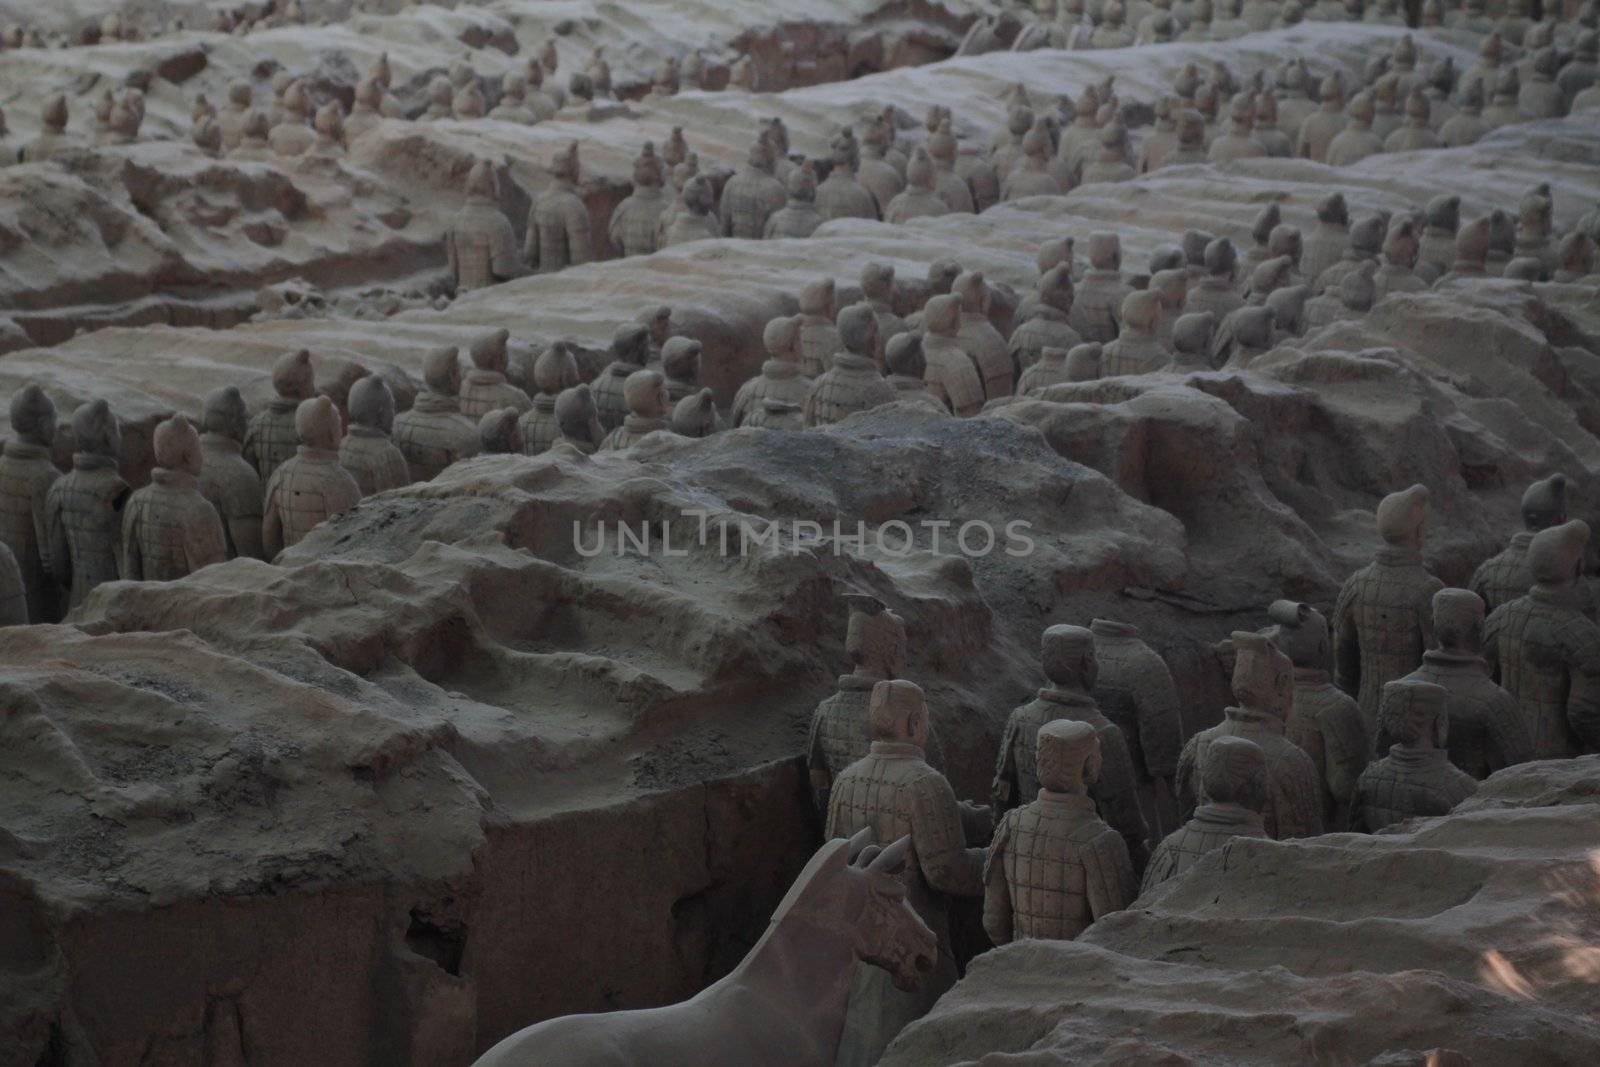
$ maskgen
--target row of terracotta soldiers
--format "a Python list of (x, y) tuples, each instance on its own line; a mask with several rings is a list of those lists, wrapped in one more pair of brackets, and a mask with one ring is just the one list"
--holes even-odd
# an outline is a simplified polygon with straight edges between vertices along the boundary
[(1232, 705), (1219, 725), (1196, 730), (1164, 660), (1125, 622), (1051, 626), (1042, 636), (1043, 689), (1011, 713), (1000, 742), (991, 809), (959, 800), (942, 774), (922, 689), (904, 678), (905, 626), (886, 606), (870, 597), (853, 597), (845, 645), (852, 669), (814, 713), (806, 762), (829, 837), (847, 837), (869, 826), (881, 840), (910, 835), (917, 861), (908, 898), (939, 936), (941, 959), (928, 990), (900, 995), (882, 981), (859, 992), (884, 1044), (956, 979), (948, 913), (950, 898), (982, 897), (985, 929), (997, 945), (1018, 938), (1074, 938), (1093, 922), (1199, 864), (1205, 854), (1239, 838), (1295, 838), (1339, 830), (1378, 831), (1417, 817), (1445, 814), (1477, 790), (1477, 780), (1518, 762), (1600, 751), (1600, 634), (1582, 578), (1588, 526), (1567, 519), (1566, 482), (1559, 475), (1532, 485), (1522, 501), (1526, 530), (1478, 570), (1471, 590), (1444, 588), (1421, 563), (1429, 493), (1419, 485), (1383, 499), (1375, 517), (1385, 548), (1344, 584), (1330, 625), (1312, 606), (1283, 600), (1269, 606), (1267, 630), (1234, 633), (1220, 650), (1231, 658)]

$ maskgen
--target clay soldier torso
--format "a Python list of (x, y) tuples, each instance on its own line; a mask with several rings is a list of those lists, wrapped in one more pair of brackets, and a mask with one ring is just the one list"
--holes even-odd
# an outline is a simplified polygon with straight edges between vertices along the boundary
[(1386, 757), (1370, 765), (1362, 774), (1357, 784), (1353, 815), (1354, 828), (1373, 832), (1413, 817), (1445, 815), (1462, 800), (1476, 793), (1476, 783), (1467, 775), (1452, 765), (1442, 749), (1412, 749), (1396, 745)]
[(1221, 847), (1236, 838), (1267, 838), (1261, 816), (1237, 804), (1207, 803), (1199, 806), (1192, 817), (1180, 828), (1161, 842), (1151, 856), (1140, 890), (1141, 895), (1163, 882), (1182, 874), (1194, 866), (1207, 853)]
[(525, 413), (531, 406), (531, 401), (523, 390), (507, 382), (504, 374), (496, 371), (475, 367), (464, 375), (459, 391), (458, 402), (460, 414), (470, 420), (476, 420), (491, 411), (509, 407)]
[(128, 501), (123, 520), (123, 542), (124, 578), (131, 580), (160, 581), (178, 580), (197, 570), (228, 558), (222, 521), (213, 506), (197, 490), (195, 477), (185, 472), (157, 468), (152, 474), (151, 484), (135, 492)]
[(1506, 548), (1480, 565), (1471, 578), (1468, 588), (1482, 598), (1489, 612), (1525, 595), (1533, 584), (1527, 561), (1527, 552), (1533, 538), (1533, 532), (1524, 530), (1514, 535)]
[(108, 456), (79, 454), (74, 457), (74, 470), (57, 480), (49, 491), (45, 510), (51, 572), (58, 582), (69, 586), (68, 608), (76, 608), (97, 585), (120, 578), (119, 548), (122, 511), (129, 489), (118, 472), (116, 461)]
[(27, 603), (27, 592), (23, 585), (21, 574), (13, 554), (4, 541), (0, 541), (0, 627), (25, 625), (29, 623)]
[(1284, 724), (1270, 715), (1244, 708), (1228, 707), (1225, 712), (1224, 722), (1194, 735), (1184, 748), (1177, 771), (1177, 788), (1180, 804), (1190, 812), (1210, 799), (1200, 794), (1199, 772), (1205, 761), (1207, 747), (1213, 739), (1226, 736), (1241, 737), (1251, 741), (1261, 748), (1266, 758), (1269, 802), (1263, 820), (1267, 835), (1279, 839), (1319, 835), (1323, 830), (1320, 799), (1321, 784), (1315, 767), (1307, 755), (1284, 736)]
[(1137, 894), (1135, 874), (1122, 838), (1096, 815), (1094, 802), (1088, 795), (1045, 792), (1025, 807), (1008, 812), (999, 823), (987, 862), (988, 869), (1002, 869), (1009, 890), (1013, 938), (1073, 939), (1096, 919), (1126, 907)]
[(1308, 668), (1295, 668), (1294, 704), (1285, 726), (1285, 737), (1308, 756), (1316, 770), (1320, 786), (1321, 808), (1324, 827), (1330, 832), (1346, 829), (1356, 780), (1368, 763), (1372, 748), (1359, 708), (1353, 699), (1333, 685), (1328, 671)]
[(494, 205), (478, 205), (469, 203), (458, 214), (447, 236), (447, 254), (460, 290), (484, 288), (495, 284), (502, 279), (514, 277), (517, 272), (517, 257), (514, 234), (509, 221)]
[(481, 444), (476, 426), (461, 415), (457, 398), (425, 392), (418, 396), (412, 408), (395, 418), (391, 439), (404, 455), (410, 469), (410, 481), (428, 481), (455, 462), (478, 454)]
[(638, 185), (633, 193), (614, 210), (609, 229), (611, 242), (625, 256), (647, 255), (657, 251), (662, 216), (671, 203), (660, 186)]
[(265, 408), (253, 418), (243, 443), (243, 455), (257, 471), (264, 484), (279, 465), (295, 455), (299, 443), (294, 424), (295, 412), (299, 401), (275, 396)]
[(394, 445), (389, 435), (374, 427), (352, 423), (340, 445), (339, 464), (354, 478), (364, 497), (410, 484), (411, 474), (404, 454)]
[(847, 167), (835, 164), (828, 177), (818, 186), (815, 200), (817, 212), (826, 220), (850, 217), (867, 219), (876, 221), (879, 217), (878, 205), (873, 196)]
[(1501, 769), (1533, 758), (1532, 738), (1513, 697), (1489, 678), (1486, 664), (1481, 657), (1453, 654), (1435, 648), (1425, 653), (1423, 665), (1406, 678), (1440, 685), (1450, 694), (1445, 703), (1449, 722), (1446, 752), (1451, 763), (1473, 778), (1480, 780)]
[(555, 415), (556, 395), (540, 393), (531, 398), (531, 406), (519, 421), (519, 431), (523, 445), (523, 453), (529, 455), (539, 454), (547, 450), (557, 437), (559, 430)]
[(833, 781), (848, 767), (866, 756), (870, 746), (868, 723), (870, 694), (876, 679), (851, 673), (838, 678), (838, 691), (818, 704), (813, 714), (809, 735), (807, 760), (814, 782)]
[(1538, 588), (1491, 613), (1485, 625), (1484, 646), (1494, 679), (1517, 700), (1521, 718), (1532, 735), (1533, 759), (1565, 758), (1600, 750), (1600, 628), (1583, 615), (1577, 597), (1566, 597)]
[(0, 539), (11, 551), (16, 561), (26, 594), (28, 618), (37, 623), (54, 620), (58, 603), (55, 587), (44, 564), (46, 496), (60, 475), (44, 446), (11, 439), (5, 443), (0, 459)]
[(1140, 867), (1147, 852), (1148, 829), (1138, 801), (1136, 772), (1122, 731), (1106, 718), (1086, 695), (1042, 688), (1035, 700), (1012, 711), (1002, 737), (996, 774), (994, 805), (996, 812), (1031, 803), (1039, 795), (1040, 786), (1036, 772), (1037, 733), (1045, 723), (1059, 719), (1077, 720), (1094, 727), (1100, 742), (1101, 764), (1098, 778), (1088, 789), (1102, 820), (1119, 834), (1136, 869)]
[(526, 257), (539, 273), (549, 273), (590, 262), (593, 258), (590, 219), (583, 200), (570, 182), (559, 181), (536, 199), (530, 211), (527, 227)]
[(1169, 670), (1159, 655), (1134, 634), (1128, 634), (1114, 624), (1094, 626), (1099, 674), (1093, 696), (1101, 712), (1122, 730), (1136, 769), (1143, 779), (1170, 777), (1175, 772), (1183, 741), (1179, 698)]
[(262, 555), (260, 537), (264, 493), (261, 479), (254, 468), (243, 459), (239, 442), (221, 434), (207, 433), (201, 435), (202, 471), (196, 486), (223, 519), (226, 547), (230, 558), (241, 557), (258, 558)]
[(784, 206), (788, 198), (783, 183), (771, 174), (748, 166), (729, 178), (722, 191), (720, 210), (724, 235), (738, 238), (761, 239), (770, 216)]
[(1377, 560), (1353, 574), (1346, 582), (1336, 604), (1333, 623), (1337, 685), (1357, 697), (1369, 735), (1375, 735), (1379, 697), (1383, 684), (1409, 673), (1421, 663), (1431, 625), (1431, 598), (1444, 584), (1425, 570), (1419, 554), (1387, 546), (1378, 550)]
[(297, 455), (279, 467), (267, 484), (264, 512), (264, 548), (271, 555), (296, 544), (321, 522), (351, 509), (360, 501), (361, 491), (352, 477), (338, 464), (338, 452), (301, 445)]
[(1115, 340), (1119, 332), (1118, 315), (1122, 302), (1132, 290), (1119, 271), (1092, 269), (1087, 272), (1075, 298), (1069, 318), (1069, 325), (1085, 340), (1104, 344)]
[(786, 361), (773, 359), (765, 362), (760, 375), (744, 383), (736, 395), (731, 411), (733, 426), (744, 425), (753, 411), (769, 398), (803, 407), (812, 387), (811, 380), (803, 376), (799, 364)]
[(882, 377), (872, 359), (842, 350), (833, 356), (833, 366), (812, 385), (803, 406), (806, 426), (827, 425), (841, 420), (849, 414), (892, 402), (896, 399), (894, 390)]
[(1041, 305), (1034, 308), (1029, 318), (1014, 330), (1008, 345), (1010, 354), (1016, 366), (1025, 372), (1038, 362), (1045, 348), (1069, 350), (1084, 342), (1068, 323), (1068, 315), (1053, 307)]

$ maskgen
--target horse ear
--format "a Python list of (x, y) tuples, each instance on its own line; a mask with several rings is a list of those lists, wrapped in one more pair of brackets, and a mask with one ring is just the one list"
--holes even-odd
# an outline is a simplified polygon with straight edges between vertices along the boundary
[(900, 838), (883, 850), (871, 863), (868, 869), (874, 872), (889, 874), (899, 874), (905, 866), (909, 855), (911, 839), (908, 835)]
[(875, 844), (875, 830), (869, 826), (861, 829), (848, 839), (848, 862), (852, 865), (861, 865), (859, 859), (864, 849)]
[(858, 857), (852, 862), (852, 866), (863, 869), (870, 869), (870, 866), (883, 851), (881, 847), (875, 844), (871, 844), (864, 848)]

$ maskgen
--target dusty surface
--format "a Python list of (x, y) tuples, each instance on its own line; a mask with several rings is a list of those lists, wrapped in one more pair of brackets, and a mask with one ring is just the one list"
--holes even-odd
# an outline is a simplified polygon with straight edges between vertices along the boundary
[(1241, 839), (1210, 855), (1189, 875), (1166, 883), (1070, 943), (1024, 942), (982, 957), (932, 1014), (903, 1033), (882, 1062), (887, 1067), (969, 1063), (991, 1053), (1018, 1052), (1015, 1061), (1046, 1066), (1089, 1063), (1362, 1063), (1385, 1050), (1448, 1047), (1468, 1052), (1474, 1065), (1587, 1064), (1600, 1054), (1600, 980), (1593, 949), (1600, 932), (1600, 855), (1595, 790), (1600, 762), (1594, 757), (1514, 767), (1490, 779), (1455, 813), (1375, 836), (1344, 834), (1291, 843)]
[[(819, 832), (796, 758), (810, 712), (843, 667), (844, 591), (873, 591), (908, 621), (912, 678), (927, 687), (958, 794), (984, 797), (1004, 716), (1036, 687), (1039, 630), (1100, 615), (1137, 622), (1175, 669), (1191, 731), (1214, 720), (1226, 695), (1211, 644), (1286, 595), (1329, 606), (1341, 579), (1375, 548), (1371, 509), (1384, 493), (1422, 480), (1435, 491), (1430, 564), (1453, 583), (1504, 542), (1528, 480), (1561, 469), (1587, 508), (1600, 498), (1600, 310), (1589, 287), (1490, 282), (1400, 298), (1259, 360), (1257, 370), (1067, 385), (966, 423), (888, 407), (816, 434), (739, 431), (698, 442), (655, 439), (622, 456), (482, 459), (369, 501), (271, 564), (236, 561), (174, 584), (104, 586), (69, 626), (0, 631), (0, 904), (0, 1064), (96, 1051), (102, 1063), (459, 1063), (517, 1026), (558, 1013), (666, 1002), (693, 993), (748, 946)], [(0, 393), (39, 380), (64, 410), (103, 394), (129, 425), (124, 475), (146, 480), (152, 426), (226, 383), (261, 403), (273, 359), (307, 345), (326, 387), (354, 362), (403, 382), (430, 348), (511, 329), (514, 378), (550, 339), (576, 339), (592, 365), (617, 325), (662, 302), (706, 348), (703, 377), (724, 403), (760, 363), (759, 328), (823, 272), (847, 288), (870, 259), (895, 263), (910, 304), (929, 262), (959, 247), (963, 264), (1026, 292), (1042, 236), (1118, 229), (1130, 269), (1191, 225), (1246, 241), (1251, 218), (1269, 198), (1304, 227), (1316, 198), (1338, 187), (1357, 213), (1459, 192), (1468, 218), (1551, 181), (1559, 231), (1600, 199), (1600, 131), (1584, 117), (1510, 128), (1468, 149), (1378, 157), (1344, 170), (1279, 160), (1197, 168), (900, 227), (834, 221), (808, 242), (711, 242), (497, 286), (436, 310), (425, 297), (443, 265), (441, 236), (474, 155), (502, 160), (516, 229), (557, 145), (580, 137), (592, 208), (615, 202), (639, 143), (681, 125), (706, 166), (738, 164), (764, 115), (783, 115), (799, 153), (821, 154), (839, 122), (890, 102), (919, 118), (929, 103), (949, 103), (967, 140), (986, 145), (1016, 80), (1047, 97), (1114, 73), (1125, 97), (1153, 96), (1186, 61), (1222, 57), (1244, 73), (1295, 50), (1352, 74), (1396, 29), (1323, 25), (1209, 45), (978, 57), (754, 96), (735, 91), (634, 99), (604, 122), (573, 113), (529, 129), (493, 123), (388, 124), (351, 149), (347, 181), (204, 158), (182, 138), (106, 152), (74, 168), (1, 171), (0, 303), (43, 344), (0, 357)], [(1508, 771), (1465, 813), (1407, 835), (1239, 848), (1076, 945), (1013, 947), (989, 959), (896, 1054), (903, 1063), (943, 1063), (1046, 1041), (1043, 1063), (1112, 1061), (1122, 1031), (1203, 1063), (1245, 1047), (1263, 1063), (1456, 1042), (1494, 1063), (1594, 1060), (1592, 963), (1540, 940), (1593, 937), (1593, 761)], [(88, 93), (167, 56), (176, 82), (153, 82), (146, 131), (179, 137), (196, 90), (216, 99), (263, 54), (344, 90), (385, 49), (407, 104), (474, 39), (477, 72), (498, 78), (559, 24), (563, 73), (581, 66), (602, 29), (617, 76), (645, 77), (665, 53), (772, 31), (768, 4), (645, 5), (509, 3), (362, 16), (337, 26), (7, 55), (0, 82)], [(955, 25), (979, 4), (924, 8), (817, 0), (784, 14), (854, 28)], [(259, 287), (300, 277), (380, 317), (334, 315), (243, 324)], [(718, 531), (771, 520), (817, 522), (823, 543), (720, 554)], [(953, 552), (953, 533), (968, 521), (1029, 523), (1030, 554)], [(674, 554), (616, 554), (615, 523), (670, 533)], [(1430, 1007), (1413, 1028), (1363, 1028), (1371, 1015), (1407, 995)], [(1420, 51), (1472, 66), (1472, 38), (1420, 34)], [(31, 136), (43, 93), (5, 102), (16, 139)], [(834, 521), (867, 541), (835, 554)], [(793, 83), (825, 82), (838, 72), (799, 69)], [(605, 521), (607, 552), (582, 555)]]

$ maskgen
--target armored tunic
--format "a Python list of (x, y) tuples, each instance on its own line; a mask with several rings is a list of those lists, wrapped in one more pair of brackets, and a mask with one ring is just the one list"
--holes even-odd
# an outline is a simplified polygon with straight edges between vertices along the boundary
[(1137, 879), (1122, 838), (1096, 815), (1094, 802), (1089, 796), (1044, 790), (1028, 806), (1008, 812), (998, 825), (985, 867), (985, 927), (997, 944), (1021, 938), (1074, 939), (1099, 917), (1126, 908), (1137, 895)]
[(663, 418), (654, 418), (630, 413), (624, 417), (622, 424), (610, 431), (599, 446), (598, 451), (612, 451), (630, 448), (650, 433), (671, 430), (668, 421)]
[(732, 424), (737, 427), (745, 424), (753, 411), (769, 398), (803, 407), (811, 388), (811, 380), (802, 375), (799, 364), (782, 360), (767, 360), (763, 365), (761, 374), (745, 382), (737, 392), (731, 410)]
[(925, 378), (929, 391), (957, 415), (965, 417), (978, 414), (982, 410), (985, 400), (984, 387), (973, 360), (966, 353), (955, 338), (931, 333), (924, 336)]
[[(1447, 753), (1451, 763), (1475, 779), (1482, 779), (1500, 769), (1533, 759), (1533, 741), (1527, 724), (1522, 718), (1516, 699), (1490, 679), (1486, 662), (1480, 657), (1436, 649), (1425, 652), (1423, 664), (1406, 678), (1439, 685), (1448, 691), (1445, 707), (1448, 716)], [(1387, 749), (1387, 739), (1380, 738), (1378, 752)]]
[(1534, 535), (1532, 531), (1521, 531), (1513, 536), (1506, 548), (1480, 565), (1471, 577), (1468, 588), (1482, 599), (1489, 613), (1506, 604), (1527, 594), (1534, 582), (1527, 561), (1527, 553)]
[(1120, 272), (1113, 270), (1091, 269), (1085, 275), (1072, 306), (1068, 319), (1069, 326), (1087, 342), (1109, 343), (1115, 339), (1120, 331), (1119, 318), (1121, 305), (1132, 289), (1124, 280)]
[(513, 408), (519, 412), (526, 412), (531, 406), (531, 401), (523, 390), (509, 383), (502, 372), (475, 367), (467, 372), (462, 381), (459, 392), (458, 403), (460, 414), (470, 420), (477, 420), (489, 412), (503, 408)]
[(1182, 874), (1197, 864), (1205, 854), (1223, 846), (1235, 838), (1267, 838), (1261, 815), (1236, 804), (1224, 803), (1207, 803), (1199, 806), (1185, 824), (1159, 844), (1149, 860), (1140, 889), (1141, 895), (1170, 879)]
[(11, 439), (5, 443), (0, 458), (0, 541), (10, 549), (15, 559), (26, 594), (27, 617), (36, 624), (54, 620), (58, 603), (57, 591), (45, 563), (47, 538), (45, 532), (46, 499), (51, 487), (61, 476), (44, 446)]
[(54, 482), (47, 493), (45, 509), (45, 562), (56, 582), (69, 588), (68, 608), (78, 607), (96, 585), (120, 578), (120, 539), (121, 515), (129, 490), (112, 458), (95, 454), (80, 453), (74, 456), (74, 469)]
[(609, 227), (610, 243), (626, 257), (650, 254), (658, 250), (663, 215), (672, 204), (660, 186), (640, 185), (613, 210)]
[(1357, 698), (1369, 736), (1375, 737), (1380, 694), (1384, 684), (1408, 674), (1422, 662), (1423, 653), (1432, 641), (1432, 595), (1444, 587), (1443, 583), (1425, 570), (1419, 552), (1390, 546), (1380, 548), (1373, 563), (1349, 576), (1341, 590), (1332, 619), (1336, 685)]
[(591, 223), (587, 208), (571, 182), (557, 181), (533, 202), (526, 225), (524, 259), (540, 273), (549, 273), (590, 262), (593, 258)]
[(1600, 750), (1600, 627), (1583, 615), (1577, 596), (1535, 586), (1530, 593), (1494, 611), (1486, 621), (1484, 634), (1485, 656), (1493, 679), (1516, 699), (1522, 719), (1532, 735), (1533, 759), (1565, 758)]
[(1040, 689), (1035, 700), (1012, 711), (1002, 736), (995, 775), (993, 802), (996, 813), (1034, 801), (1040, 790), (1036, 769), (1038, 731), (1047, 723), (1061, 718), (1084, 722), (1095, 728), (1100, 742), (1101, 765), (1099, 775), (1088, 791), (1102, 818), (1121, 836), (1136, 870), (1141, 868), (1148, 851), (1148, 827), (1139, 805), (1137, 777), (1123, 732), (1100, 712), (1088, 695), (1049, 688)]
[(470, 198), (454, 219), (446, 237), (448, 266), (459, 290), (464, 291), (487, 287), (517, 276), (519, 268), (515, 236), (510, 222), (496, 204), (482, 198)]
[(1373, 832), (1413, 817), (1445, 815), (1459, 802), (1476, 793), (1477, 782), (1449, 762), (1443, 750), (1411, 748), (1395, 745), (1387, 757), (1370, 764), (1358, 780), (1353, 807), (1353, 828)]
[(850, 414), (893, 402), (896, 398), (894, 390), (880, 375), (875, 364), (870, 358), (842, 351), (834, 355), (832, 368), (818, 378), (812, 386), (803, 405), (804, 420), (808, 427), (838, 422)]
[(391, 439), (405, 457), (410, 470), (410, 481), (428, 481), (455, 462), (479, 454), (481, 443), (476, 426), (460, 414), (457, 397), (425, 392), (418, 396), (411, 409), (398, 415), (394, 420)]
[(1014, 365), (1006, 341), (985, 314), (979, 312), (962, 310), (957, 340), (961, 347), (972, 359), (981, 379), (986, 399), (1012, 395), (1015, 379)]
[(555, 416), (556, 395), (540, 393), (531, 398), (530, 407), (519, 420), (519, 429), (524, 455), (535, 455), (547, 451), (560, 431)]
[(609, 431), (618, 428), (629, 413), (624, 395), (624, 385), (628, 376), (641, 369), (638, 365), (622, 360), (615, 360), (607, 366), (593, 383), (591, 387), (599, 421), (602, 427)]
[(259, 473), (243, 458), (240, 443), (224, 434), (206, 433), (200, 436), (202, 468), (196, 487), (216, 510), (222, 519), (228, 557), (262, 558), (261, 527), (264, 492)]
[(377, 428), (353, 423), (339, 446), (339, 463), (354, 478), (364, 497), (410, 484), (411, 478), (410, 470), (404, 455), (387, 435)]
[(728, 179), (723, 188), (719, 210), (723, 236), (750, 239), (762, 239), (769, 216), (784, 206), (788, 198), (784, 185), (775, 176), (752, 166), (747, 166)]
[(1245, 299), (1240, 296), (1229, 279), (1218, 276), (1207, 275), (1189, 289), (1184, 309), (1185, 315), (1211, 311), (1219, 324), (1231, 313), (1246, 305)]
[(871, 192), (845, 167), (836, 164), (825, 180), (818, 185), (816, 193), (816, 210), (824, 220), (840, 218), (859, 218), (877, 221), (880, 217), (879, 207)]
[[(1349, 242), (1348, 227), (1320, 222), (1304, 238), (1300, 268), (1304, 277), (1312, 280), (1314, 293), (1321, 293), (1320, 277), (1332, 266), (1344, 258)], [(1449, 258), (1454, 259), (1453, 238)]]
[(1262, 820), (1268, 835), (1276, 839), (1313, 836), (1323, 832), (1320, 793), (1322, 787), (1316, 768), (1308, 756), (1285, 737), (1285, 723), (1269, 714), (1248, 708), (1228, 707), (1222, 723), (1194, 735), (1185, 746), (1177, 769), (1177, 794), (1184, 814), (1192, 814), (1198, 805), (1211, 800), (1203, 794), (1201, 773), (1210, 741), (1223, 736), (1241, 737), (1258, 744), (1266, 757), (1269, 803)]
[(950, 206), (935, 192), (922, 186), (908, 185), (892, 199), (885, 210), (884, 221), (893, 224), (903, 224), (918, 217), (941, 216), (950, 213)]
[(207, 499), (196, 489), (196, 477), (183, 471), (155, 468), (151, 484), (131, 494), (122, 519), (122, 577), (129, 580), (166, 581), (179, 579), (213, 563), (223, 562), (227, 559), (226, 539), (221, 518)]
[(27, 594), (14, 555), (4, 541), (0, 539), (0, 627), (28, 625)]
[(1355, 782), (1368, 763), (1373, 748), (1359, 709), (1353, 699), (1333, 685), (1327, 671), (1309, 668), (1294, 668), (1294, 703), (1285, 725), (1285, 737), (1309, 756), (1318, 774), (1323, 825), (1330, 832), (1347, 829)]
[(279, 465), (295, 455), (300, 442), (295, 426), (295, 414), (300, 401), (281, 397), (275, 397), (251, 421), (242, 445), (243, 456), (253, 465), (264, 484)]
[(1155, 336), (1124, 331), (1116, 340), (1105, 346), (1103, 353), (1103, 372), (1106, 377), (1147, 374), (1165, 368), (1172, 360), (1171, 355)]
[(773, 213), (768, 220), (763, 235), (764, 239), (807, 238), (826, 220), (813, 204), (807, 201), (791, 199), (783, 208)]
[(338, 452), (301, 445), (293, 458), (279, 467), (267, 484), (263, 522), (263, 547), (269, 557), (296, 544), (324, 520), (348, 511), (360, 502), (361, 492), (355, 480), (338, 464)]
[[(1084, 341), (1069, 324), (1067, 314), (1049, 305), (1038, 305), (1033, 309), (1029, 318), (1014, 329), (1008, 347), (1014, 365), (1024, 372), (1038, 362), (1045, 348), (1057, 348), (1068, 351)], [(1024, 392), (1019, 383), (1018, 393)]]

